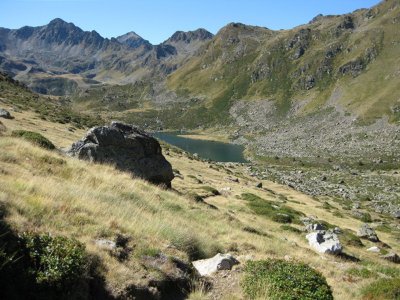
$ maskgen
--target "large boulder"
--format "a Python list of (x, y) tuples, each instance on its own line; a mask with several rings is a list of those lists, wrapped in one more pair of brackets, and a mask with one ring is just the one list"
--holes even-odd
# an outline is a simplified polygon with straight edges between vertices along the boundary
[(373, 228), (371, 228), (368, 224), (364, 223), (358, 230), (357, 235), (358, 236), (362, 238), (367, 239), (373, 242), (379, 242), (379, 239)]
[(194, 267), (198, 272), (201, 276), (206, 276), (210, 275), (215, 272), (221, 270), (231, 270), (231, 268), (235, 265), (239, 263), (234, 257), (229, 254), (221, 254), (219, 253), (212, 258), (195, 261), (192, 262), (192, 263)]
[(89, 130), (84, 138), (74, 143), (67, 153), (72, 156), (94, 162), (111, 164), (121, 170), (129, 172), (135, 176), (142, 178), (156, 184), (164, 184), (170, 188), (171, 182), (174, 177), (171, 165), (162, 154), (160, 145), (156, 139), (134, 126), (125, 124), (118, 122), (112, 122), (110, 126), (95, 127)]
[(313, 232), (305, 236), (309, 242), (309, 245), (313, 247), (316, 251), (321, 253), (336, 254), (340, 254), (342, 251), (342, 244), (341, 246), (338, 236), (334, 233), (329, 231), (321, 231)]

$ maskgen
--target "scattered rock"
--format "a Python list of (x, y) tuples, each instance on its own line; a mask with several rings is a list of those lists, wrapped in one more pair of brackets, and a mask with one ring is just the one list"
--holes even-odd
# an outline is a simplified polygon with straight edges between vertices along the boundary
[(398, 211), (394, 211), (392, 214), (394, 218), (399, 219), (400, 219), (400, 210), (396, 210)]
[(227, 181), (228, 180), (232, 182), (239, 183), (239, 179), (237, 178), (227, 177)]
[(317, 223), (311, 223), (307, 225), (306, 225), (305, 229), (307, 230), (305, 231), (311, 232), (323, 230), (327, 229), (321, 224)]
[(230, 192), (231, 190), (232, 192), (232, 188), (230, 187), (226, 187), (222, 188), (219, 190), (220, 194), (225, 194)]
[(162, 154), (160, 145), (157, 140), (138, 128), (134, 126), (116, 122), (112, 122), (110, 126), (95, 127), (89, 130), (85, 137), (72, 145), (71, 149), (67, 152), (69, 155), (94, 162), (113, 164), (117, 168), (121, 170), (130, 172), (135, 176), (142, 178), (156, 184), (164, 184), (168, 187), (171, 187), (171, 182), (174, 177), (171, 165)]
[(206, 276), (210, 275), (215, 272), (221, 270), (231, 270), (234, 265), (239, 264), (239, 263), (234, 257), (229, 254), (221, 254), (219, 253), (212, 258), (195, 261), (193, 261), (193, 265), (194, 267), (198, 272), (201, 276)]
[(317, 251), (321, 253), (336, 254), (340, 254), (342, 251), (342, 245), (341, 245), (337, 235), (335, 233), (327, 231), (317, 231), (319, 232), (314, 232), (307, 235), (306, 237), (309, 242), (310, 247), (311, 246)]
[(334, 233), (337, 234), (341, 234), (342, 232), (342, 231), (339, 227), (335, 227), (333, 230)]
[(395, 253), (389, 253), (389, 254), (381, 256), (381, 258), (382, 258), (391, 262), (398, 264), (400, 263), (400, 257)]
[(366, 250), (369, 252), (379, 253), (380, 252), (380, 248), (375, 246), (372, 246), (374, 247), (370, 247), (370, 248)]
[(373, 242), (379, 242), (379, 239), (374, 229), (371, 228), (368, 224), (364, 223), (358, 230), (357, 235), (358, 236), (369, 240)]
[(315, 222), (316, 221), (316, 217), (312, 216), (308, 216), (310, 217), (304, 217), (300, 218), (300, 221), (306, 226)]
[(13, 119), (13, 118), (9, 112), (7, 110), (3, 109), (0, 108), (0, 117), (7, 119)]
[(112, 251), (113, 250), (117, 247), (115, 242), (110, 240), (104, 239), (98, 239), (96, 240), (95, 241), (95, 245), (100, 248), (106, 250)]

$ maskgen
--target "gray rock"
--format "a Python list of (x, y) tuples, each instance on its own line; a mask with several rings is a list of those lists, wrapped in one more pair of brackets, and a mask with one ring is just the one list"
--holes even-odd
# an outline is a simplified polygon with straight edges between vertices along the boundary
[(13, 119), (13, 118), (10, 113), (6, 110), (4, 109), (0, 109), (0, 117), (7, 119)]
[(262, 188), (263, 186), (262, 182), (260, 182), (256, 184), (255, 187), (258, 188)]
[(115, 242), (110, 240), (104, 239), (98, 239), (96, 240), (95, 241), (95, 245), (100, 248), (106, 250), (112, 251), (113, 250), (117, 247)]
[(323, 230), (325, 230), (324, 226), (322, 224), (316, 223), (312, 223), (305, 226), (306, 230), (306, 231), (311, 232)]
[(322, 253), (335, 254), (339, 254), (341, 253), (343, 248), (339, 241), (338, 237), (335, 233), (326, 231), (317, 231), (319, 232), (314, 232), (307, 235), (306, 237), (309, 242), (309, 245), (313, 247), (317, 252)]
[(367, 224), (365, 223), (358, 229), (357, 236), (367, 239), (373, 242), (379, 242), (379, 239), (373, 228), (372, 228)]
[(369, 252), (379, 253), (380, 252), (380, 248), (375, 246), (371, 247), (366, 250)]
[(135, 176), (142, 178), (156, 184), (164, 184), (171, 188), (171, 182), (174, 177), (171, 165), (162, 154), (160, 145), (156, 139), (134, 126), (116, 122), (112, 122), (110, 126), (95, 127), (89, 130), (84, 138), (74, 143), (67, 153), (71, 156), (94, 162), (111, 164), (120, 170), (129, 172)]
[(398, 210), (393, 212), (392, 213), (393, 217), (398, 218), (396, 219), (400, 219), (400, 210)]
[(206, 276), (210, 275), (215, 272), (221, 270), (231, 270), (234, 265), (239, 264), (239, 263), (232, 255), (228, 254), (221, 254), (219, 253), (212, 258), (195, 261), (192, 262), (194, 267), (198, 272), (201, 276)]
[(400, 257), (395, 253), (389, 253), (389, 254), (381, 256), (381, 258), (382, 258), (391, 262), (398, 264), (400, 263)]

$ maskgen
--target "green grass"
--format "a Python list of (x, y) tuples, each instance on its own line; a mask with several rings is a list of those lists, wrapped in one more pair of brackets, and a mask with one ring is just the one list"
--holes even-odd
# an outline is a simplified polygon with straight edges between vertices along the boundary
[(16, 137), (20, 137), (37, 145), (43, 148), (51, 150), (55, 149), (55, 147), (53, 143), (45, 137), (39, 133), (23, 130), (15, 130), (12, 132), (12, 136)]
[(64, 124), (68, 123), (78, 128), (91, 127), (98, 125), (104, 122), (99, 115), (94, 115), (81, 113), (79, 110), (74, 110), (68, 101), (61, 101), (33, 93), (21, 83), (10, 78), (2, 73), (0, 75), (0, 91), (2, 95), (2, 99), (1, 101), (18, 109), (23, 110), (32, 110), (38, 114), (41, 119), (47, 120), (58, 123)]
[(203, 186), (200, 188), (208, 192), (209, 192), (214, 195), (217, 196), (215, 195), (220, 195), (219, 191), (216, 189), (212, 187), (208, 186)]
[(270, 259), (262, 261), (249, 261), (245, 267), (244, 276), (242, 281), (243, 293), (250, 299), (267, 299), (276, 300), (280, 299), (295, 300), (312, 300), (316, 299), (323, 300), (333, 300), (332, 292), (324, 277), (318, 272), (307, 265), (302, 263), (295, 263)]
[(384, 300), (391, 300), (400, 299), (400, 278), (393, 278), (391, 279), (383, 278), (376, 281), (362, 289), (362, 295), (364, 300), (371, 300), (375, 299)]
[(303, 214), (287, 206), (285, 206), (278, 202), (274, 202), (268, 201), (256, 195), (249, 193), (243, 193), (241, 196), (242, 199), (247, 201), (248, 206), (252, 211), (258, 215), (260, 215), (279, 223), (293, 223), (291, 222), (299, 223), (299, 219)]
[(298, 234), (302, 233), (302, 231), (292, 226), (285, 224), (283, 225), (282, 225), (279, 227), (283, 230), (291, 232)]
[(346, 271), (349, 275), (353, 276), (367, 279), (368, 278), (373, 278), (377, 277), (377, 274), (367, 268), (351, 268)]

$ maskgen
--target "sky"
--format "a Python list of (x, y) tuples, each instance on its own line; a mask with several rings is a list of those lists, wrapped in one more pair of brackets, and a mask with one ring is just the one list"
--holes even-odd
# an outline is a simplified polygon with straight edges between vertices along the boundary
[(104, 37), (111, 38), (133, 31), (154, 44), (158, 44), (165, 40), (178, 30), (186, 31), (204, 28), (215, 34), (222, 27), (231, 22), (240, 22), (245, 24), (261, 26), (276, 30), (287, 29), (309, 22), (313, 17), (321, 13), (325, 15), (348, 13), (360, 8), (368, 8), (378, 4), (379, 0), (225, 0), (0, 0), (0, 27), (15, 29), (26, 25), (33, 26), (41, 26), (58, 17), (88, 31), (95, 30)]

